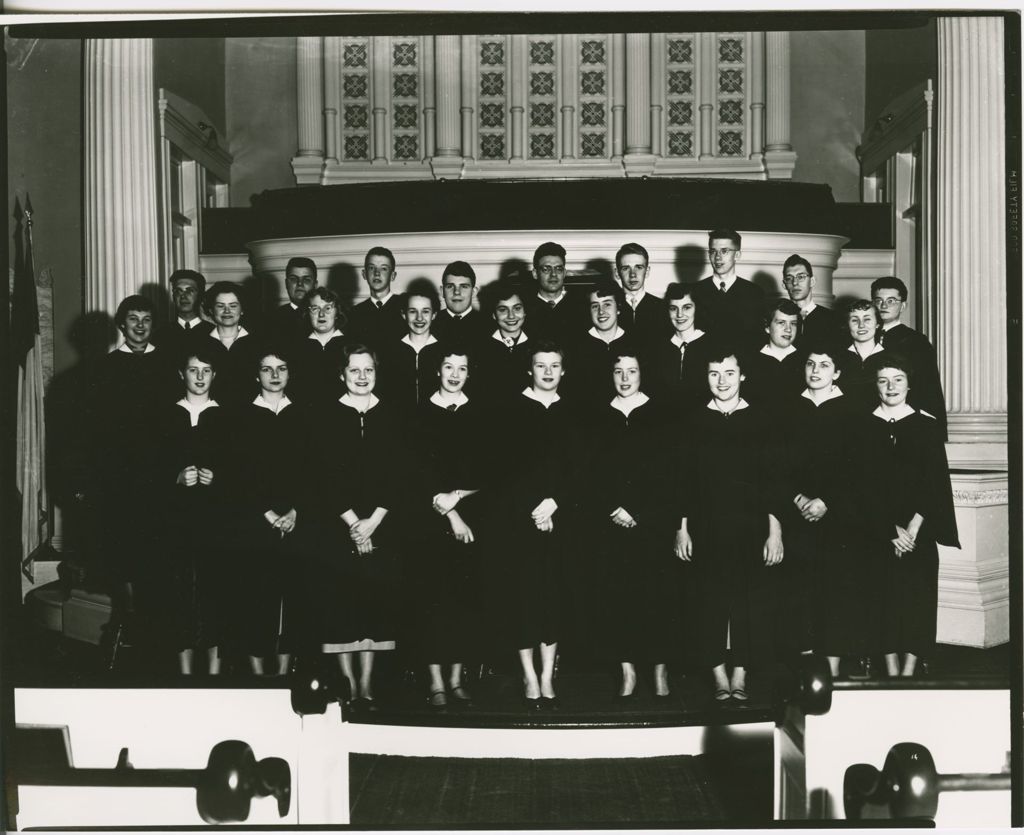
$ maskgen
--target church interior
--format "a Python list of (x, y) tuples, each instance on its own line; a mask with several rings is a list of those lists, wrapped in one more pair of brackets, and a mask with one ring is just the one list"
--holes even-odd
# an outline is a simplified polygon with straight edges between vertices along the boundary
[[(3, 623), (5, 822), (11, 826), (188, 826), (216, 823), (416, 828), (786, 826), (880, 818), (1005, 827), (1024, 824), (1022, 797), (1020, 409), (1019, 16), (1006, 13), (599, 13), (594, 14), (337, 16), (17, 25), (5, 34), (10, 344), (17, 348), (19, 300), (32, 295), (36, 328), (5, 379), (5, 518)], [(709, 275), (708, 232), (737, 229), (743, 240), (739, 271), (772, 302), (787, 298), (783, 262), (797, 252), (813, 267), (815, 303), (840, 312), (871, 295), (874, 279), (897, 275), (908, 289), (902, 321), (933, 344), (946, 409), (945, 455), (960, 547), (939, 544), (934, 652), (911, 678), (889, 677), (880, 658), (846, 657), (834, 671), (812, 655), (752, 683), (749, 700), (716, 705), (704, 673), (687, 659), (670, 665), (671, 698), (639, 685), (636, 700), (614, 695), (618, 671), (565, 647), (558, 664), (559, 710), (524, 712), (514, 654), (464, 659), (471, 704), (431, 704), (425, 674), (396, 653), (379, 653), (380, 708), (360, 704), (336, 670), (297, 664), (279, 676), (253, 676), (242, 658), (225, 657), (220, 675), (181, 676), (172, 657), (153, 659), (120, 630), (115, 593), (89, 580), (98, 515), (82, 489), (88, 369), (122, 342), (114, 318), (122, 299), (138, 294), (150, 300), (156, 329), (174, 319), (170, 274), (187, 269), (238, 288), (248, 329), (258, 332), (288, 300), (289, 259), (307, 257), (346, 312), (369, 297), (363, 258), (375, 246), (394, 252), (395, 292), (425, 279), (440, 289), (446, 263), (472, 263), (479, 310), (506, 284), (532, 288), (533, 252), (544, 240), (561, 243), (566, 287), (579, 295), (618, 274), (618, 247), (633, 240), (646, 247), (647, 289), (656, 296)]]

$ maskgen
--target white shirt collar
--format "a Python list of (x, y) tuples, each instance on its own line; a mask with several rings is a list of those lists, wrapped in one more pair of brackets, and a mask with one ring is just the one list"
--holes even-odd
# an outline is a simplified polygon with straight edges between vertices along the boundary
[(711, 276), (715, 289), (721, 291), (720, 288), (723, 281), (725, 284), (725, 292), (729, 291), (738, 278), (734, 272), (732, 275), (726, 278), (723, 278), (715, 274)]
[[(492, 334), (492, 338), (505, 345), (505, 339), (499, 328)], [(521, 344), (527, 341), (527, 335), (524, 331), (520, 331), (520, 333), (513, 344), (516, 345)]]
[(116, 350), (120, 352), (132, 354), (135, 353), (141, 353), (146, 354), (154, 352), (155, 348), (151, 343), (147, 343), (146, 348), (141, 352), (132, 351), (126, 342), (120, 345)]
[(435, 391), (429, 399), (433, 404), (446, 409), (453, 404), (458, 408), (462, 407), (469, 402), (468, 396), (462, 391), (457, 392), (451, 399), (447, 400), (443, 399), (440, 391)]
[(542, 296), (538, 291), (537, 297), (540, 301), (546, 304), (550, 304), (553, 302), (556, 306), (566, 297), (567, 293), (566, 289), (563, 287), (561, 291), (557, 297), (553, 299)]
[(322, 345), (326, 345), (331, 340), (337, 337), (344, 336), (343, 332), (336, 327), (330, 334), (320, 334), (314, 331), (309, 334), (308, 338), (317, 341)]
[(872, 414), (886, 421), (892, 420), (899, 421), (915, 413), (916, 410), (907, 403), (905, 401), (901, 406), (894, 410), (888, 415), (882, 411), (882, 406), (880, 405), (873, 410)]
[(460, 314), (461, 313), (456, 313), (447, 308), (446, 307), (444, 311), (450, 319), (455, 320), (460, 320), (466, 317), (472, 313), (473, 309), (474, 308), (470, 307)]
[[(339, 402), (357, 411), (361, 411), (356, 400), (351, 394), (347, 392), (339, 398)], [(369, 404), (364, 411), (369, 411), (378, 405), (379, 400), (372, 392), (369, 396)]]
[(811, 401), (815, 406), (819, 406), (823, 403), (843, 396), (843, 393), (838, 386), (833, 385), (827, 396), (817, 402), (812, 396), (809, 389), (805, 388), (801, 395), (803, 397)]
[(177, 323), (180, 327), (185, 328), (186, 324), (193, 328), (200, 324), (203, 320), (197, 315), (190, 319), (186, 320), (180, 317), (177, 317)]
[(695, 328), (690, 331), (690, 336), (689, 340), (683, 340), (678, 333), (674, 333), (670, 339), (673, 344), (681, 348), (684, 344), (689, 345), (704, 335), (703, 331)]
[(293, 302), (289, 300), (288, 304), (293, 311), (298, 310), (298, 306)]
[(253, 405), (271, 411), (275, 414), (279, 414), (282, 410), (291, 404), (291, 400), (284, 394), (276, 406), (265, 399), (261, 392), (253, 401)]
[(610, 343), (624, 335), (625, 331), (619, 326), (617, 325), (610, 339), (606, 339), (596, 327), (591, 327), (588, 332), (589, 335), (603, 342)]
[(629, 416), (632, 411), (648, 402), (649, 398), (644, 392), (640, 391), (628, 398), (623, 398), (619, 396), (614, 397), (611, 402), (611, 407), (619, 411), (627, 417)]
[[(736, 407), (729, 414), (736, 411), (747, 408), (750, 405), (741, 397)], [(725, 414), (727, 413), (721, 411), (716, 405), (716, 400), (712, 397), (707, 404), (707, 408)]]
[(389, 289), (387, 295), (381, 298), (376, 299), (371, 295), (369, 300), (372, 305), (377, 306), (378, 302), (382, 306), (386, 304), (390, 300), (395, 293)]
[(629, 291), (624, 291), (627, 302), (631, 307), (635, 309), (647, 294), (645, 288), (641, 288), (640, 290), (632, 293)]
[(424, 348), (438, 342), (437, 338), (433, 334), (429, 334), (426, 342), (418, 345), (412, 342), (409, 334), (407, 334), (400, 339), (404, 343), (410, 346), (417, 354)]
[[(884, 351), (884, 347), (880, 344), (876, 342), (873, 346), (871, 351), (866, 355), (869, 356)], [(856, 343), (852, 343), (847, 349), (859, 357), (861, 356), (856, 347)]]
[(882, 331), (888, 331), (903, 323), (899, 320), (882, 324)]
[(760, 353), (774, 358), (780, 361), (791, 354), (796, 352), (796, 348), (791, 344), (788, 348), (782, 349), (776, 347), (770, 341), (761, 349)]
[(812, 300), (808, 296), (808, 300), (806, 305), (800, 308), (800, 312), (801, 318), (806, 318), (817, 308), (817, 304)]
[(190, 423), (193, 428), (197, 426), (200, 414), (209, 408), (218, 407), (219, 405), (214, 399), (207, 399), (203, 404), (192, 404), (184, 397), (177, 402), (177, 405), (182, 407), (188, 412), (190, 419)]
[(550, 403), (535, 393), (532, 387), (528, 387), (523, 390), (522, 394), (532, 400), (541, 404), (546, 408), (552, 403), (558, 402), (561, 398), (556, 392)]

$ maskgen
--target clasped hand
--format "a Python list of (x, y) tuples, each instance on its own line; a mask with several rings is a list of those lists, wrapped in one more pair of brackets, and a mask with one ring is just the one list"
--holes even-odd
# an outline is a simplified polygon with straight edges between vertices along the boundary
[(611, 514), (611, 519), (614, 524), (624, 528), (632, 528), (637, 526), (637, 522), (624, 508), (620, 506)]
[(457, 491), (437, 493), (432, 500), (434, 510), (441, 515), (445, 515), (451, 512), (460, 501), (460, 497)]
[(894, 546), (896, 556), (900, 557), (913, 551), (916, 545), (916, 536), (903, 527), (896, 525), (897, 536), (891, 540)]
[(198, 484), (205, 486), (211, 485), (214, 478), (214, 472), (207, 468), (201, 468), (191, 465), (184, 468), (178, 475), (177, 480), (177, 484), (188, 487), (192, 487)]
[(796, 496), (793, 501), (803, 517), (807, 521), (813, 522), (818, 521), (827, 513), (828, 509), (824, 501), (819, 498), (810, 498), (801, 493)]
[(550, 498), (544, 498), (533, 510), (531, 514), (532, 520), (539, 531), (546, 532), (551, 532), (553, 529), (553, 515), (558, 507), (554, 499)]

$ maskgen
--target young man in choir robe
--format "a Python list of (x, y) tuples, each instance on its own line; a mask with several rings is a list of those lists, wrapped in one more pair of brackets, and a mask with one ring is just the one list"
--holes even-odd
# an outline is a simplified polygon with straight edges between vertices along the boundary
[(631, 335), (638, 346), (646, 345), (661, 337), (670, 335), (667, 317), (667, 308), (664, 300), (646, 291), (645, 284), (649, 274), (649, 258), (647, 250), (639, 244), (631, 242), (623, 245), (618, 251), (615, 258), (616, 271), (625, 295), (625, 304), (622, 308), (619, 317), (621, 326)]
[(441, 358), (441, 344), (431, 331), (439, 306), (439, 301), (434, 285), (426, 279), (415, 279), (409, 286), (404, 297), (404, 317), (408, 332), (399, 339), (384, 343), (380, 349), (379, 389), (383, 398), (392, 406), (409, 412), (426, 401), (435, 390), (436, 371)]
[(191, 338), (205, 336), (213, 329), (213, 324), (200, 318), (200, 303), (206, 288), (205, 276), (195, 270), (180, 269), (173, 272), (169, 279), (171, 298), (175, 319), (171, 322), (156, 330), (153, 336), (153, 344), (169, 355), (176, 357), (184, 350), (187, 342)]
[(354, 339), (376, 349), (391, 341), (401, 339), (406, 332), (404, 313), (404, 303), (400, 296), (394, 293), (392, 287), (397, 273), (395, 257), (391, 251), (384, 247), (373, 247), (367, 253), (361, 273), (369, 288), (370, 297), (354, 306), (348, 315), (349, 335)]
[(307, 311), (309, 294), (317, 287), (317, 266), (312, 259), (305, 257), (293, 257), (288, 262), (285, 269), (285, 284), (289, 301), (275, 309), (268, 318), (267, 327), (270, 337), (280, 344), (294, 345), (309, 334), (310, 329)]
[(830, 309), (816, 304), (811, 295), (816, 283), (810, 262), (796, 253), (786, 259), (783, 266), (783, 285), (791, 301), (797, 305), (801, 321), (800, 331), (793, 343), (799, 350), (806, 342), (819, 344), (824, 340), (839, 342), (842, 336), (840, 318)]
[(484, 316), (473, 307), (477, 278), (472, 266), (464, 261), (456, 261), (447, 265), (442, 276), (441, 285), (445, 308), (436, 317), (432, 330), (440, 340), (451, 343), (457, 343), (471, 348), (476, 346), (480, 340), (488, 335), (489, 328)]
[(624, 294), (621, 288), (609, 278), (596, 283), (589, 295), (590, 313), (592, 325), (587, 334), (570, 345), (574, 373), (566, 387), (567, 393), (579, 407), (595, 409), (606, 404), (615, 394), (610, 368), (615, 354), (628, 344), (633, 351), (633, 341), (619, 324), (619, 315), (625, 304)]
[(761, 350), (750, 358), (748, 380), (745, 390), (750, 401), (761, 404), (775, 411), (784, 400), (799, 393), (804, 387), (803, 365), (794, 344), (799, 328), (799, 309), (791, 300), (780, 300), (770, 308), (765, 327), (768, 338)]
[(494, 306), (491, 314), (496, 326), (490, 336), (481, 341), (478, 352), (478, 385), (474, 385), (473, 392), (479, 392), (489, 407), (501, 406), (517, 396), (521, 392), (523, 378), (529, 366), (533, 341), (524, 330), (524, 325), (527, 320), (526, 308), (519, 288), (507, 280), (496, 287), (494, 293)]
[(694, 300), (702, 315), (704, 327), (710, 335), (735, 345), (740, 351), (757, 352), (763, 343), (764, 292), (760, 287), (737, 275), (736, 264), (741, 258), (741, 235), (732, 229), (715, 229), (710, 232), (708, 252), (713, 274), (696, 283), (694, 290)]
[(915, 368), (915, 385), (908, 401), (911, 405), (932, 415), (938, 422), (940, 434), (946, 440), (946, 409), (935, 349), (926, 336), (902, 323), (901, 318), (905, 310), (908, 293), (907, 287), (901, 279), (892, 276), (876, 279), (871, 286), (871, 298), (880, 318), (881, 328), (878, 337), (879, 344), (886, 350), (906, 357)]
[(532, 273), (537, 283), (537, 294), (525, 300), (531, 324), (532, 335), (536, 338), (554, 339), (564, 345), (574, 341), (588, 328), (588, 311), (582, 297), (571, 294), (565, 287), (566, 267), (566, 250), (556, 242), (547, 242), (540, 245), (534, 253)]

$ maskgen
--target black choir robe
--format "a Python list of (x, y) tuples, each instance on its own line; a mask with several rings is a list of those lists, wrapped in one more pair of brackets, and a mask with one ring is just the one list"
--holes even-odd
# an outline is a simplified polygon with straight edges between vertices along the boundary
[(582, 409), (596, 408), (608, 402), (615, 394), (612, 371), (613, 358), (618, 351), (636, 352), (636, 342), (623, 330), (621, 334), (609, 343), (591, 333), (586, 334), (566, 347), (565, 376), (562, 388)]
[(471, 308), (460, 317), (455, 317), (449, 310), (443, 310), (439, 312), (432, 325), (431, 330), (439, 340), (448, 344), (461, 347), (471, 352), (477, 347), (482, 340), (488, 337), (493, 330), (494, 321), (474, 308)]
[(749, 403), (762, 405), (767, 409), (777, 411), (783, 401), (798, 395), (805, 387), (804, 359), (799, 351), (793, 351), (780, 360), (774, 356), (760, 352), (749, 356), (742, 368), (745, 379), (743, 386), (744, 397)]
[(288, 394), (293, 401), (310, 406), (336, 401), (345, 391), (341, 376), (345, 347), (353, 343), (351, 339), (342, 332), (323, 343), (311, 335), (295, 343), (289, 368)]
[(879, 404), (879, 399), (875, 375), (870, 373), (868, 362), (873, 355), (882, 353), (884, 349), (877, 343), (870, 354), (862, 358), (851, 343), (848, 348), (842, 352), (842, 372), (837, 382), (845, 393), (851, 400), (851, 406), (860, 414), (868, 414)]
[(671, 336), (672, 331), (668, 317), (668, 306), (664, 299), (646, 292), (635, 310), (627, 301), (619, 312), (619, 325), (630, 334), (639, 345), (652, 343)]
[(375, 349), (400, 338), (408, 331), (404, 316), (404, 297), (394, 292), (378, 310), (374, 299), (368, 298), (357, 304), (347, 313), (346, 331), (353, 340)]
[(477, 354), (475, 377), (472, 381), (473, 396), (482, 398), (489, 408), (498, 408), (517, 398), (530, 381), (529, 375), (531, 356), (536, 340), (524, 332), (513, 347), (506, 346), (504, 342), (492, 335), (481, 341)]
[(217, 356), (218, 361), (215, 378), (212, 389), (212, 396), (222, 406), (230, 408), (241, 406), (252, 401), (259, 391), (257, 363), (262, 346), (255, 336), (247, 332), (237, 338), (227, 348), (216, 335), (216, 329), (202, 339), (207, 348), (212, 347)]
[(674, 343), (670, 337), (660, 339), (650, 345), (641, 359), (642, 389), (680, 416), (705, 406), (710, 395), (707, 373), (709, 356), (713, 348), (712, 340), (705, 334), (686, 343), (686, 348), (682, 349)]
[(394, 407), (411, 414), (420, 404), (424, 403), (437, 388), (438, 370), (444, 347), (440, 341), (435, 341), (423, 347), (417, 352), (410, 343), (401, 338), (386, 343), (379, 348), (378, 358), (377, 384), (381, 397)]
[(724, 293), (719, 289), (719, 279), (715, 276), (709, 276), (693, 285), (692, 297), (702, 321), (702, 329), (717, 340), (722, 340), (739, 350), (751, 353), (757, 352), (764, 343), (764, 320), (766, 309), (765, 295), (760, 287), (745, 279), (737, 277), (730, 288)]
[(290, 301), (274, 309), (266, 318), (263, 331), (269, 341), (284, 348), (294, 346), (301, 340), (305, 339), (311, 331), (307, 304), (293, 306)]
[(879, 342), (885, 350), (901, 355), (910, 360), (914, 370), (908, 402), (917, 409), (925, 411), (936, 419), (944, 441), (946, 437), (947, 414), (935, 349), (925, 335), (901, 323), (887, 330), (880, 330), (878, 336)]
[(799, 349), (814, 344), (841, 345), (850, 338), (845, 326), (845, 322), (837, 312), (817, 304), (807, 317), (801, 315), (800, 330), (793, 344)]
[(199, 319), (187, 330), (181, 326), (176, 318), (155, 331), (153, 336), (152, 343), (169, 357), (172, 363), (176, 363), (190, 343), (190, 339), (206, 336), (214, 329), (213, 323), (205, 320)]
[(591, 325), (588, 296), (583, 290), (574, 291), (567, 287), (565, 294), (559, 302), (553, 306), (535, 293), (523, 299), (526, 310), (526, 324), (531, 335), (536, 338), (553, 340), (564, 348), (584, 335)]

